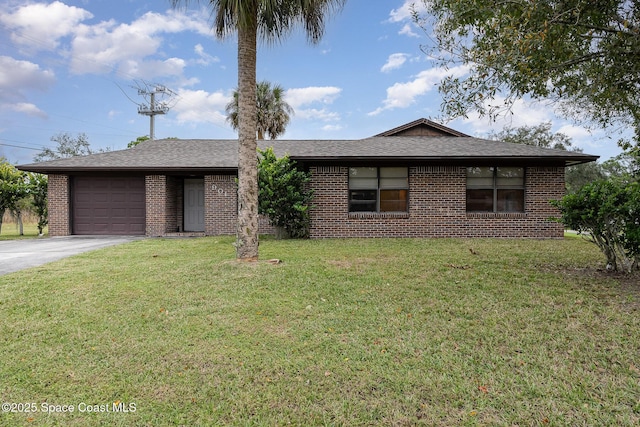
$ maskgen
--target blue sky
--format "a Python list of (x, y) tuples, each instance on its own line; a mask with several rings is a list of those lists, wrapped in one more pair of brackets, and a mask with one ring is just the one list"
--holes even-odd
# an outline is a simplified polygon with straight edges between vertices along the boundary
[[(51, 137), (65, 131), (73, 135), (85, 132), (93, 148), (124, 149), (128, 142), (149, 133), (149, 118), (137, 113), (138, 104), (145, 102), (136, 89), (146, 82), (163, 85), (175, 94), (162, 98), (171, 109), (165, 116), (156, 116), (155, 138), (235, 138), (236, 134), (225, 121), (224, 108), (237, 84), (236, 40), (233, 36), (221, 41), (213, 36), (208, 12), (192, 0), (188, 9), (173, 10), (169, 0), (142, 1), (132, 0), (73, 0), (43, 1), (5, 0), (0, 7), (0, 155), (15, 163), (28, 163), (45, 146), (55, 147)], [(276, 45), (260, 44), (257, 68), (257, 79), (279, 84), (287, 90), (287, 100), (296, 112), (283, 139), (352, 139), (368, 137), (422, 117), (437, 119), (441, 100), (436, 84), (448, 73), (465, 71), (438, 69), (419, 48), (430, 40), (412, 22), (408, 6), (416, 0), (348, 0), (343, 11), (328, 20), (325, 36), (318, 45), (309, 45), (302, 31), (295, 32)], [(519, 101), (508, 116), (493, 123), (472, 115), (445, 124), (455, 129), (481, 138), (506, 126), (535, 125), (552, 120), (554, 130), (567, 134), (586, 152), (606, 159), (620, 153), (615, 143), (617, 136), (601, 131), (592, 132), (556, 116), (549, 105)]]

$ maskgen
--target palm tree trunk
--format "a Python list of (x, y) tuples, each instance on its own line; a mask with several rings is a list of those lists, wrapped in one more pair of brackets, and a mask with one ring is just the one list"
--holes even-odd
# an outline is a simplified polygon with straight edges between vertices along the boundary
[(238, 114), (239, 130), (238, 153), (238, 214), (236, 256), (238, 260), (247, 261), (256, 261), (258, 257), (258, 184), (256, 128), (257, 130), (256, 79), (257, 24), (257, 9), (251, 22), (244, 25), (238, 25)]

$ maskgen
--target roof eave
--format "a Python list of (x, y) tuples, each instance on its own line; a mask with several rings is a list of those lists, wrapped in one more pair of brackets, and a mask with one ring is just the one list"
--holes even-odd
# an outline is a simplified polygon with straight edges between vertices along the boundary
[(412, 156), (325, 156), (321, 157), (317, 156), (289, 156), (292, 160), (309, 163), (316, 162), (322, 162), (351, 163), (356, 162), (360, 163), (365, 162), (400, 162), (423, 163), (436, 163), (441, 164), (445, 163), (460, 164), (495, 163), (550, 164), (558, 164), (562, 163), (566, 167), (596, 161), (600, 156), (583, 156), (570, 158), (561, 156)]
[(80, 166), (76, 167), (65, 166), (55, 167), (39, 167), (35, 165), (18, 165), (17, 169), (25, 171), (46, 174), (65, 174), (88, 173), (101, 173), (105, 172), (116, 173), (147, 174), (175, 174), (179, 173), (192, 174), (209, 174), (213, 172), (218, 173), (237, 173), (237, 167), (228, 166), (218, 167), (188, 167), (184, 166), (166, 167), (157, 166), (143, 167), (84, 167)]

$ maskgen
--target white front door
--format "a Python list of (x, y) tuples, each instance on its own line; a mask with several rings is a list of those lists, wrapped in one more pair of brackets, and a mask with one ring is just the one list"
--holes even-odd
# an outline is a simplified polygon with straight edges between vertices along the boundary
[(201, 232), (205, 231), (204, 218), (204, 179), (184, 179), (184, 230), (190, 232)]

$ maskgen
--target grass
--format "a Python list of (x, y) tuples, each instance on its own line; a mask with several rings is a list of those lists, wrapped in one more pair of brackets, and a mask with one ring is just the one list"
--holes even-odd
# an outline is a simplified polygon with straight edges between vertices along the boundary
[[(281, 258), (282, 263), (236, 264), (230, 237), (178, 240), (149, 239), (86, 254), (0, 278), (0, 396), (3, 402), (35, 403), (37, 413), (0, 413), (0, 426), (46, 426), (349, 425), (451, 425), (474, 426), (550, 425), (554, 426), (605, 425), (631, 426), (640, 424), (640, 310), (638, 286), (594, 269), (603, 262), (596, 247), (576, 238), (559, 241), (513, 240), (449, 240), (393, 239), (302, 241), (261, 241), (261, 258)], [(75, 412), (44, 413), (42, 405), (75, 405)], [(114, 403), (121, 408), (135, 403), (135, 412), (112, 412)], [(107, 412), (79, 412), (80, 403), (98, 410), (109, 407)]]
[[(19, 230), (17, 224), (14, 223), (4, 222), (0, 231), (0, 240), (10, 240), (30, 238), (34, 238), (39, 237), (37, 227), (37, 225), (32, 223), (25, 223), (23, 226), (23, 234), (21, 237), (19, 234)], [(48, 227), (45, 227), (43, 231), (45, 236), (48, 234)]]

